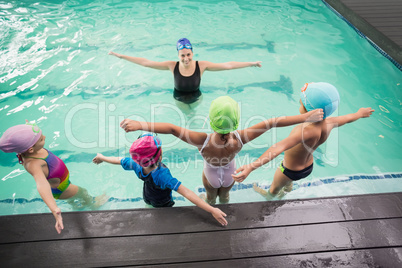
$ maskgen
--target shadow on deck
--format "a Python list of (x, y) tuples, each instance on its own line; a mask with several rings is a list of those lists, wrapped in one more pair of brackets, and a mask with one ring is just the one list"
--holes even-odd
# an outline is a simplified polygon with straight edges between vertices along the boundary
[(207, 213), (195, 207), (184, 207), (153, 209), (141, 209), (110, 211), (74, 212), (63, 213), (65, 229), (59, 236), (54, 229), (54, 220), (52, 214), (39, 214), (0, 216), (0, 256), (2, 267), (46, 267), (50, 266), (67, 267), (155, 266), (166, 267), (329, 267), (402, 267), (402, 193), (387, 193), (344, 197), (218, 205), (228, 216), (229, 225), (223, 228)]

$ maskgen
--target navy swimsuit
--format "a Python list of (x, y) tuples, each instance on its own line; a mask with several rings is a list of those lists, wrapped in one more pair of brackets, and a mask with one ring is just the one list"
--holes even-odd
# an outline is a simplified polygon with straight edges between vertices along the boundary
[(287, 168), (283, 165), (283, 161), (282, 161), (279, 167), (283, 174), (285, 175), (292, 180), (295, 181), (302, 179), (310, 175), (313, 169), (313, 164), (299, 171), (294, 171)]
[(193, 103), (197, 101), (201, 95), (201, 91), (199, 89), (200, 84), (201, 80), (201, 74), (199, 66), (198, 61), (196, 61), (196, 67), (194, 73), (190, 76), (184, 76), (180, 74), (179, 67), (179, 62), (176, 63), (174, 70), (174, 84), (175, 82), (174, 97), (175, 99), (184, 103), (189, 104)]

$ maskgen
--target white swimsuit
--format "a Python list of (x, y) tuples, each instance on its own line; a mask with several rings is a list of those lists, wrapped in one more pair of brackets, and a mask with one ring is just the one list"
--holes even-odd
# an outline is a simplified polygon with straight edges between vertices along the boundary
[[(208, 143), (210, 139), (210, 133), (206, 139), (200, 151), (199, 151), (204, 160), (204, 173), (210, 185), (214, 188), (228, 187), (232, 185), (234, 181), (231, 175), (235, 173), (236, 168), (235, 159), (234, 159), (229, 163), (223, 166), (215, 166), (207, 162), (202, 154), (203, 150)], [(235, 136), (240, 142), (242, 147), (243, 145), (240, 135), (237, 131), (234, 131)]]

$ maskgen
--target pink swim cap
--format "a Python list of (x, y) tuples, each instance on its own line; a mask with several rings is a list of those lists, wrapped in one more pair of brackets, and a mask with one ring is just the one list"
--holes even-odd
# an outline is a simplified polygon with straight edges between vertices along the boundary
[(162, 143), (159, 137), (155, 136), (151, 133), (146, 133), (138, 138), (132, 145), (129, 151), (131, 155), (133, 160), (141, 166), (143, 167), (147, 167), (157, 163), (161, 154), (161, 147)]
[(33, 146), (38, 141), (42, 134), (41, 130), (36, 124), (30, 125), (26, 124), (24, 125), (17, 125), (10, 128), (5, 131), (0, 139), (0, 150), (1, 150), (7, 153), (14, 152), (19, 153), (23, 153)]

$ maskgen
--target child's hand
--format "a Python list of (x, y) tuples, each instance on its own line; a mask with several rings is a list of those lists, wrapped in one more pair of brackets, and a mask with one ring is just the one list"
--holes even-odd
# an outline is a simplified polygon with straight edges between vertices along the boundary
[(61, 214), (61, 209), (57, 207), (53, 213), (54, 216), (56, 220), (55, 228), (59, 235), (62, 232), (60, 231), (64, 229), (64, 227), (63, 222)]
[(142, 129), (141, 126), (140, 122), (138, 121), (128, 119), (124, 119), (120, 124), (120, 127), (124, 129), (127, 133), (128, 132), (134, 131)]
[(226, 226), (228, 224), (226, 219), (224, 217), (228, 216), (227, 215), (219, 209), (218, 208), (214, 208), (212, 212), (213, 217), (223, 226)]
[(306, 118), (306, 122), (315, 122), (322, 121), (323, 119), (324, 114), (323, 109), (316, 109), (306, 113), (305, 115), (307, 119)]
[(103, 162), (103, 159), (101, 158), (105, 157), (100, 153), (97, 153), (97, 156), (93, 158), (92, 162), (96, 164), (99, 164)]
[[(234, 172), (238, 175), (231, 174), (232, 177), (235, 181), (240, 183), (244, 181), (247, 177), (253, 170), (252, 165), (251, 167), (251, 163), (250, 165), (245, 165), (239, 168)], [(237, 173), (241, 172), (242, 173), (238, 174)]]
[(375, 110), (370, 107), (368, 108), (360, 108), (357, 113), (359, 114), (360, 118), (365, 118), (370, 116)]
[(261, 62), (262, 61), (258, 61), (256, 62), (252, 62), (252, 67), (262, 67)]

